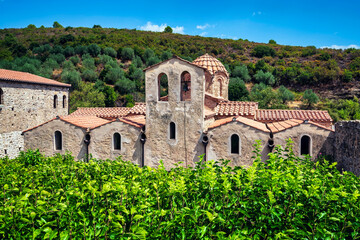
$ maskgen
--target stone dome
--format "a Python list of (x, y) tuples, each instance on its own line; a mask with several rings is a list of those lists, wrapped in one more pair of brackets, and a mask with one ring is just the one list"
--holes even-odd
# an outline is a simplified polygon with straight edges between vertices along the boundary
[(212, 76), (213, 75), (217, 72), (222, 72), (229, 76), (229, 75), (225, 67), (219, 60), (212, 56), (208, 54), (205, 54), (195, 59), (192, 63), (204, 68), (208, 69), (208, 70)]

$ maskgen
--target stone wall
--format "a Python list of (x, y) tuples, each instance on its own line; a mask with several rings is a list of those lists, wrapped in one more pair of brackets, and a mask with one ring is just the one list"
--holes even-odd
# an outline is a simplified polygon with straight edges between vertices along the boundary
[[(256, 140), (261, 140), (263, 161), (266, 157), (269, 152), (266, 145), (269, 138), (269, 133), (264, 132), (251, 127), (242, 123), (233, 121), (208, 131), (209, 142), (207, 146), (207, 160), (211, 160), (226, 159), (231, 160), (230, 165), (233, 166), (251, 166), (253, 162), (252, 156), (253, 156), (254, 145)], [(231, 154), (231, 143), (230, 139), (233, 134), (238, 134), (240, 141), (240, 150), (239, 154)]]
[[(141, 166), (142, 148), (139, 137), (140, 137), (140, 128), (135, 127), (125, 123), (119, 121), (115, 121), (104, 125), (94, 129), (90, 131), (91, 141), (89, 147), (89, 152), (94, 158), (101, 159), (114, 159), (121, 155), (123, 160), (130, 161)], [(113, 137), (114, 133), (119, 133), (121, 137), (121, 150), (114, 150), (113, 141)]]
[(325, 129), (309, 123), (304, 123), (274, 134), (274, 145), (281, 145), (284, 149), (286, 145), (286, 141), (291, 138), (293, 142), (293, 150), (295, 155), (300, 156), (300, 145), (302, 136), (306, 135), (310, 137), (311, 141), (310, 154), (314, 161), (320, 154), (325, 155), (333, 155), (333, 150), (334, 132)]
[[(0, 87), (3, 92), (2, 104), (0, 107), (0, 133), (3, 137), (0, 137), (0, 157), (4, 154), (6, 149), (7, 155), (11, 158), (17, 157), (19, 149), (23, 149), (23, 137), (18, 133), (30, 128), (45, 122), (53, 118), (58, 115), (68, 115), (68, 109), (69, 89), (64, 87), (49, 86), (45, 85), (21, 83), (17, 82), (5, 81), (0, 81)], [(54, 96), (57, 95), (57, 107), (54, 109)], [(63, 108), (63, 96), (66, 96), (65, 105)], [(13, 142), (10, 145), (9, 141)]]
[(334, 155), (335, 159), (338, 163), (339, 170), (350, 171), (357, 175), (360, 175), (360, 121), (359, 120), (355, 121), (340, 121), (335, 124), (335, 130)]
[(14, 132), (5, 133), (1, 133), (0, 136), (0, 158), (7, 156), (10, 158), (15, 158), (18, 154), (19, 152), (23, 150), (24, 144), (24, 140), (22, 134), (21, 136), (22, 131), (12, 131)]
[[(86, 153), (86, 148), (84, 144), (84, 139), (86, 132), (86, 130), (75, 126), (60, 120), (61, 119), (56, 119), (45, 124), (37, 128), (31, 130), (24, 133), (25, 150), (30, 149), (39, 149), (39, 151), (47, 156), (51, 156), (57, 153), (64, 154), (68, 151), (77, 159), (81, 159), (85, 157)], [(62, 134), (62, 150), (55, 150), (54, 137), (55, 131), (60, 131)]]
[[(160, 160), (164, 160), (164, 164), (167, 169), (175, 166), (175, 164), (181, 161), (184, 166), (192, 166), (194, 161), (197, 161), (199, 155), (203, 154), (203, 148), (199, 144), (203, 129), (204, 123), (204, 115), (203, 111), (205, 91), (205, 77), (204, 70), (200, 68), (178, 59), (171, 59), (160, 65), (152, 67), (146, 71), (146, 132), (147, 140), (145, 146), (145, 165), (154, 167), (158, 165)], [(191, 76), (191, 101), (180, 101), (181, 81), (181, 74), (185, 71), (189, 72)], [(163, 73), (167, 74), (168, 80), (168, 101), (158, 101), (158, 84), (157, 82), (158, 76)], [(176, 139), (170, 139), (170, 122), (174, 122), (176, 126)]]

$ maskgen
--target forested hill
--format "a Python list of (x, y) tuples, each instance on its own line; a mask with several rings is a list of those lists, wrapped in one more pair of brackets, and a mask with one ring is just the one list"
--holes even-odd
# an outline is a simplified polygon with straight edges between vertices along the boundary
[[(144, 97), (144, 76), (141, 70), (145, 67), (169, 58), (174, 54), (190, 61), (206, 53), (213, 55), (221, 61), (229, 71), (231, 77), (230, 96), (233, 100), (259, 100), (260, 106), (269, 108), (280, 107), (284, 108), (289, 107), (286, 102), (290, 100), (305, 100), (303, 106), (310, 108), (315, 107), (328, 109), (330, 102), (324, 98), (336, 99), (331, 104), (339, 104), (338, 98), (349, 99), (354, 102), (358, 102), (354, 96), (360, 97), (360, 50), (352, 49), (343, 50), (325, 49), (318, 49), (313, 46), (303, 47), (278, 45), (273, 39), (266, 44), (257, 43), (241, 39), (237, 40), (213, 38), (168, 33), (151, 32), (124, 29), (102, 28), (95, 24), (93, 28), (84, 28), (62, 27), (59, 23), (52, 28), (36, 27), (30, 24), (27, 28), (19, 29), (0, 29), (0, 68), (29, 72), (73, 84), (73, 90), (71, 98), (73, 99), (72, 110), (79, 106), (108, 106), (130, 104), (134, 101), (141, 101)], [(259, 96), (259, 92), (263, 91), (279, 95), (278, 87), (282, 85), (291, 90), (295, 91), (290, 98), (280, 98), (274, 102), (274, 96)], [(320, 97), (324, 104), (320, 106), (311, 104), (316, 102), (303, 99), (302, 90), (313, 89)], [(350, 113), (346, 116), (334, 116), (336, 110), (332, 116), (343, 119), (354, 118), (354, 114)], [(84, 94), (90, 96), (95, 96), (90, 100), (81, 100)], [(165, 95), (168, 89), (163, 89)], [(332, 108), (342, 108), (337, 106)]]

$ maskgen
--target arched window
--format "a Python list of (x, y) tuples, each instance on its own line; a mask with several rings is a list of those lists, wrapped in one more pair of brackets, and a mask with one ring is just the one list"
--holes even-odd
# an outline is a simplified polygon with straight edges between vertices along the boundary
[(233, 134), (231, 137), (231, 154), (239, 154), (240, 152), (240, 140), (238, 135), (237, 134)]
[(55, 109), (57, 106), (57, 99), (58, 99), (57, 95), (54, 95), (53, 106)]
[(176, 139), (176, 126), (174, 122), (171, 122), (170, 125), (170, 130), (169, 128), (170, 132), (170, 139)]
[(301, 155), (311, 155), (311, 140), (309, 136), (305, 135), (301, 137), (300, 152)]
[(181, 93), (180, 98), (181, 96), (181, 101), (190, 101), (191, 99), (191, 76), (189, 72), (185, 71), (181, 74)]
[(0, 87), (0, 105), (4, 104), (3, 96), (4, 94), (2, 89)]
[(67, 107), (66, 106), (66, 96), (64, 94), (63, 99), (63, 108)]
[(118, 133), (114, 133), (113, 136), (113, 146), (114, 150), (121, 150), (121, 135)]
[(55, 131), (54, 138), (55, 151), (56, 150), (62, 150), (62, 133), (59, 131)]
[(164, 73), (160, 73), (158, 77), (158, 101), (168, 101), (168, 78), (166, 74)]
[(223, 88), (221, 79), (218, 80), (219, 84), (219, 96), (222, 97), (223, 97), (223, 89), (221, 88)]

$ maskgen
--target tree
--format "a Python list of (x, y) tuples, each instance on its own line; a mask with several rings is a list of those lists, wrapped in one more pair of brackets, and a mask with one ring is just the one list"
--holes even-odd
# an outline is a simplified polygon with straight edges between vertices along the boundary
[(245, 85), (245, 82), (240, 78), (230, 78), (228, 89), (229, 99), (231, 101), (244, 101), (248, 100), (249, 93)]
[(271, 44), (277, 44), (277, 42), (275, 40), (271, 39), (270, 39), (268, 43)]
[(134, 54), (134, 50), (132, 48), (126, 47), (127, 48), (123, 48), (121, 51), (121, 57), (123, 61), (131, 60), (133, 59), (135, 55)]
[(126, 94), (134, 92), (136, 87), (134, 82), (124, 77), (123, 77), (115, 83), (115, 88), (121, 95)]
[(27, 27), (27, 28), (32, 30), (36, 29), (36, 26), (33, 24), (29, 24)]
[(274, 57), (276, 54), (275, 50), (272, 48), (268, 46), (261, 45), (257, 45), (259, 46), (254, 47), (253, 51), (251, 53), (252, 56), (256, 57), (261, 58), (265, 56), (269, 56)]
[(88, 83), (80, 82), (78, 90), (73, 91), (70, 95), (70, 112), (76, 111), (75, 110), (79, 107), (105, 107), (105, 97), (103, 93), (94, 88), (92, 83)]
[(53, 28), (63, 28), (63, 26), (56, 21), (53, 23)]
[(93, 28), (102, 28), (101, 25), (93, 25)]
[(236, 66), (233, 70), (231, 74), (233, 78), (239, 78), (245, 82), (246, 82), (250, 81), (251, 77), (250, 78), (249, 73), (247, 67), (244, 65), (239, 65), (241, 66)]
[(315, 104), (319, 101), (319, 97), (314, 93), (312, 89), (307, 89), (304, 93), (303, 98), (304, 102), (308, 105), (308, 108), (311, 108), (313, 104)]
[(88, 50), (89, 54), (90, 54), (94, 57), (98, 56), (100, 54), (101, 50), (101, 48), (96, 44), (92, 44), (88, 46)]
[(295, 97), (293, 93), (285, 87), (282, 85), (281, 85), (278, 90), (279, 96), (280, 98), (283, 102), (283, 104), (286, 104), (287, 101), (291, 101), (294, 100), (294, 96)]
[(105, 79), (106, 83), (110, 84), (114, 84), (119, 80), (122, 78), (124, 78), (124, 71), (120, 68), (110, 68), (105, 77)]
[(83, 80), (90, 82), (94, 82), (96, 81), (98, 77), (95, 71), (91, 69), (85, 69), (83, 73), (82, 72), (82, 76)]
[(74, 70), (69, 70), (71, 71), (63, 71), (61, 75), (61, 78), (63, 81), (72, 85), (71, 88), (74, 90), (78, 90), (82, 82), (81, 81), (80, 73)]
[(169, 51), (164, 51), (161, 56), (162, 61), (164, 61), (169, 59), (174, 55)]
[(263, 83), (269, 85), (274, 85), (275, 83), (275, 79), (273, 75), (269, 72), (264, 73), (262, 70), (258, 71), (254, 76), (254, 77), (257, 83)]
[(104, 54), (105, 54), (111, 57), (115, 58), (117, 55), (117, 54), (116, 50), (111, 47), (106, 47), (104, 50)]
[(164, 33), (173, 33), (173, 29), (169, 26), (168, 26), (164, 29)]

